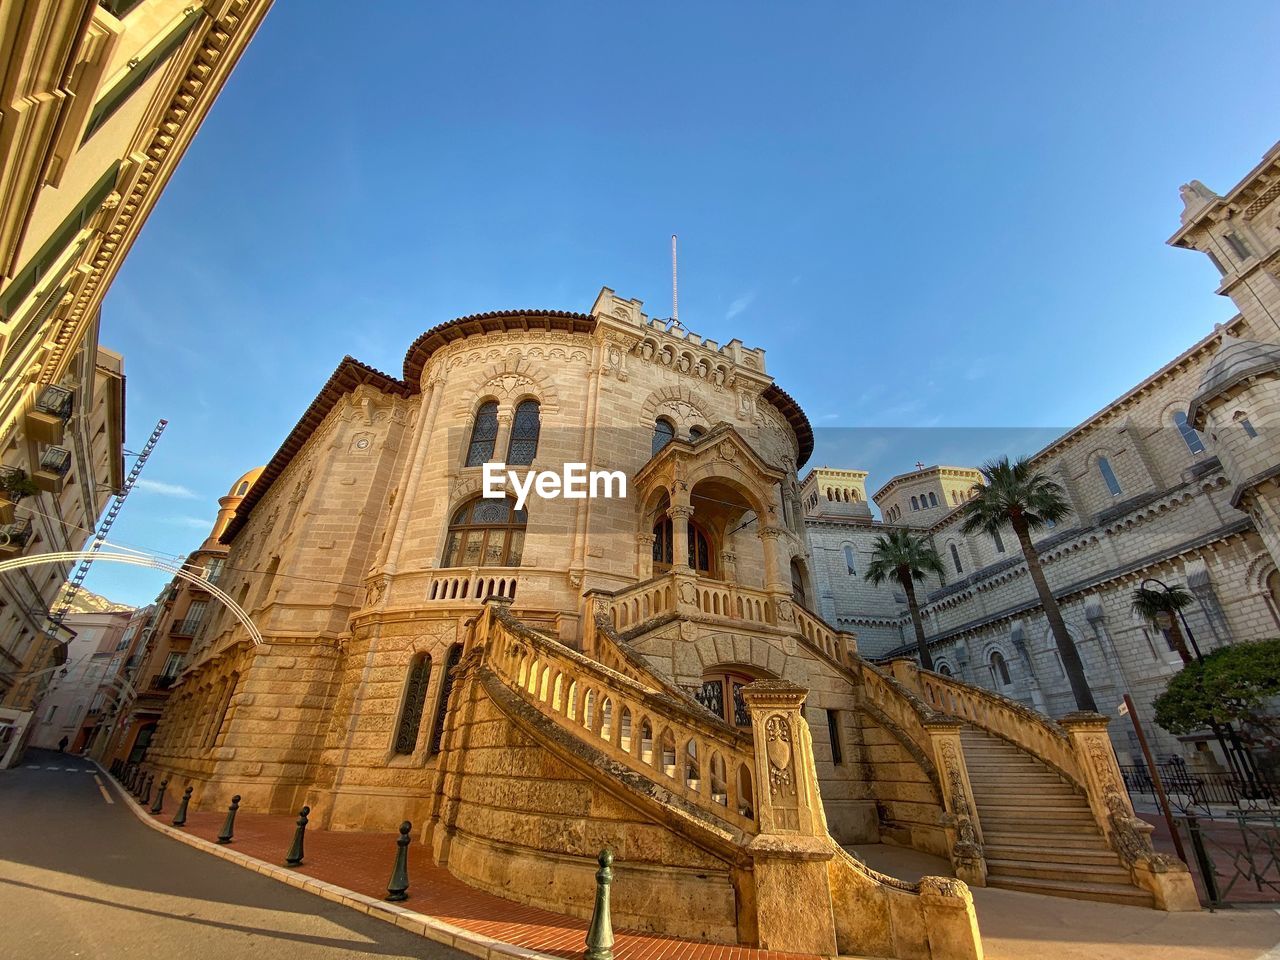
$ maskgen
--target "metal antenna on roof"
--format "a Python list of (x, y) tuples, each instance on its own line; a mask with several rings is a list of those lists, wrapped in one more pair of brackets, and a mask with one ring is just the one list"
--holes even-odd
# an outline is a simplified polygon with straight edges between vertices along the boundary
[(678, 295), (677, 272), (677, 235), (673, 234), (671, 238), (672, 284), (672, 309), (671, 326), (678, 329), (682, 327), (678, 315)]

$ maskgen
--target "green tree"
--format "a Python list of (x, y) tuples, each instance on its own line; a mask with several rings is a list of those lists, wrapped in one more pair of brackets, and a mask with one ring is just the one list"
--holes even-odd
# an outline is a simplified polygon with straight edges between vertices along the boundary
[(971, 498), (962, 505), (963, 531), (967, 536), (981, 531), (994, 536), (1005, 523), (1013, 530), (1020, 544), (1029, 573), (1054, 638), (1078, 709), (1096, 712), (1097, 707), (1086, 678), (1079, 654), (1067, 630), (1059, 607), (1048, 586), (1038, 554), (1031, 540), (1032, 532), (1065, 519), (1071, 512), (1060, 484), (1034, 469), (1028, 457), (1011, 462), (1007, 456), (990, 461), (980, 468), (986, 482), (974, 485)]
[(1132, 610), (1168, 636), (1171, 644), (1180, 656), (1184, 664), (1190, 664), (1193, 660), (1180, 627), (1178, 611), (1194, 603), (1194, 597), (1183, 587), (1174, 584), (1168, 590), (1140, 587), (1132, 593)]
[(1274, 713), (1268, 711), (1267, 700), (1280, 695), (1280, 638), (1229, 645), (1211, 652), (1200, 661), (1193, 661), (1172, 678), (1166, 690), (1154, 702), (1156, 723), (1174, 735), (1183, 735), (1208, 728), (1215, 723), (1237, 725), (1243, 739), (1258, 742), (1257, 730), (1274, 739), (1280, 739), (1280, 726)]
[(891, 577), (896, 578), (905, 593), (912, 622), (914, 627), (921, 667), (933, 671), (933, 663), (927, 647), (922, 620), (914, 587), (914, 581), (923, 581), (928, 574), (943, 575), (943, 566), (935, 548), (922, 537), (900, 528), (890, 529), (887, 535), (879, 536), (873, 545), (872, 556), (863, 578), (875, 585), (882, 584)]

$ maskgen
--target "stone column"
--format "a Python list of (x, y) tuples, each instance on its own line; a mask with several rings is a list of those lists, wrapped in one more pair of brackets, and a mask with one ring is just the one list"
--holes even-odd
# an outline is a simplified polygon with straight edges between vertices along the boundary
[(801, 712), (808, 690), (784, 681), (756, 681), (742, 691), (751, 714), (754, 739), (759, 834), (751, 841), (759, 946), (766, 950), (834, 956), (838, 953), (828, 865), (835, 853), (829, 837), (816, 776), (810, 732)]
[(1107, 730), (1110, 718), (1090, 712), (1076, 712), (1061, 718), (1059, 722), (1067, 731), (1095, 819), (1113, 849), (1130, 869), (1134, 884), (1152, 893), (1157, 908), (1169, 911), (1200, 910), (1199, 900), (1186, 865), (1154, 851), (1149, 837), (1154, 827), (1135, 815), (1125, 787)]
[(653, 575), (653, 548), (656, 538), (652, 532), (642, 532), (637, 535), (637, 580), (642, 581), (650, 579)]
[(675, 572), (685, 572), (690, 565), (690, 560), (688, 546), (689, 520), (694, 512), (691, 505), (672, 503), (667, 512), (672, 522), (672, 567)]
[(510, 437), (513, 418), (513, 411), (510, 405), (505, 402), (499, 407), (497, 415), (497, 432), (492, 460), (498, 462), (505, 462)]
[(941, 718), (924, 723), (933, 749), (933, 759), (940, 776), (945, 809), (944, 820), (951, 861), (957, 877), (972, 886), (985, 886), (987, 872), (980, 822), (967, 771), (960, 734), (963, 724), (960, 720)]

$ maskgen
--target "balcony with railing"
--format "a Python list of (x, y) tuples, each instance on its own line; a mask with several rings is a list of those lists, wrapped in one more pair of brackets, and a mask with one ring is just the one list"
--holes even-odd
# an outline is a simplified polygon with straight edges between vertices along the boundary
[(695, 614), (702, 619), (773, 632), (796, 633), (810, 647), (837, 663), (847, 666), (849, 654), (857, 652), (853, 635), (835, 630), (792, 598), (729, 582), (673, 572), (600, 597), (618, 630), (628, 630), (646, 621), (680, 612)]
[(182, 638), (190, 638), (194, 636), (200, 626), (202, 619), (201, 617), (188, 617), (183, 619), (174, 621), (171, 625), (169, 631), (170, 636)]
[(30, 540), (33, 534), (33, 528), (30, 518), (24, 518), (10, 523), (0, 525), (0, 557), (10, 558), (20, 554)]
[(64, 387), (51, 385), (43, 389), (26, 417), (26, 427), (28, 435), (39, 443), (48, 444), (60, 444), (62, 440), (65, 426), (72, 414), (74, 407), (74, 392)]
[(432, 574), (426, 588), (426, 601), (436, 603), (454, 603), (479, 604), (491, 597), (504, 597), (511, 600), (515, 600), (518, 577), (520, 570), (516, 567), (488, 567), (484, 568), (446, 568)]
[(34, 483), (43, 491), (55, 493), (59, 491), (63, 480), (71, 468), (72, 460), (71, 450), (58, 446), (50, 446), (45, 449), (40, 459), (39, 468), (33, 476)]

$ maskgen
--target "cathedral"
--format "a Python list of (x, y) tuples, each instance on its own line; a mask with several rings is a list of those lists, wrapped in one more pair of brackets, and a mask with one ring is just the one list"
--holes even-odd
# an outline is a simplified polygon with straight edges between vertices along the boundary
[[(817, 615), (800, 470), (813, 452), (813, 432), (801, 408), (767, 373), (764, 350), (702, 338), (603, 288), (588, 313), (523, 310), (466, 316), (428, 329), (408, 349), (400, 378), (345, 358), (248, 489), (219, 536), (228, 549), (217, 582), (253, 618), (261, 643), (225, 608), (201, 622), (142, 763), (212, 810), (240, 794), (244, 809), (285, 814), (309, 804), (314, 822), (329, 829), (390, 830), (406, 819), (439, 864), (476, 888), (577, 916), (590, 916), (596, 855), (608, 845), (617, 855), (613, 919), (624, 928), (795, 952), (970, 959), (982, 955), (968, 885), (983, 884), (1174, 910), (1198, 908), (1186, 867), (1155, 853), (1122, 785), (1103, 716), (1079, 713), (1056, 722), (958, 678), (922, 672), (905, 659), (877, 665), (860, 655), (857, 634)], [(955, 875), (908, 882), (870, 870), (846, 846), (893, 843), (947, 858)], [(623, 474), (626, 493), (561, 497), (543, 480), (572, 466)]]

